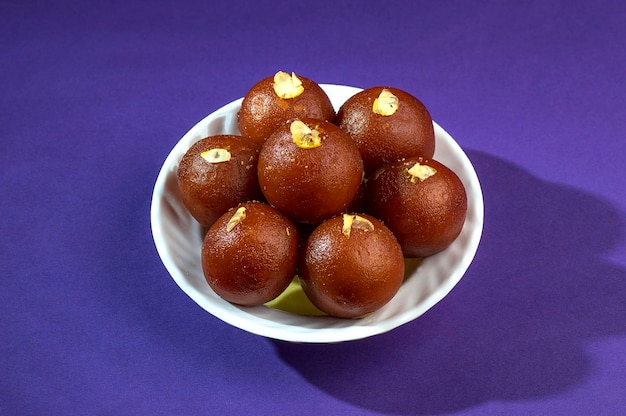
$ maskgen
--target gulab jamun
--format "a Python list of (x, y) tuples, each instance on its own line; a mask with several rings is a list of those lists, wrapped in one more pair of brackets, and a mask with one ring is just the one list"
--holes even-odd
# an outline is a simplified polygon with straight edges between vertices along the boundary
[(295, 221), (307, 223), (318, 223), (325, 219), (345, 211), (356, 196), (363, 178), (363, 166), (360, 154), (355, 144), (343, 130), (328, 121), (306, 118), (284, 122), (268, 139), (263, 145), (259, 154), (258, 177), (262, 192), (268, 202)]
[(460, 234), (465, 220), (467, 209), (467, 197), (465, 188), (457, 174), (445, 165), (433, 159), (414, 157), (378, 169), (367, 182), (365, 201), (367, 212), (382, 220), (391, 230), (399, 241), (405, 257), (410, 258), (426, 257), (437, 253), (448, 247)]
[(390, 301), (400, 288), (404, 278), (405, 265), (401, 248), (392, 232), (379, 220), (366, 214), (343, 214), (324, 221), (310, 235), (300, 256), (298, 273), (304, 293), (317, 308), (330, 315), (342, 318), (358, 318), (378, 310)]
[(305, 77), (280, 71), (273, 76), (268, 77), (255, 84), (244, 96), (238, 115), (238, 126), (242, 135), (258, 143), (262, 143), (285, 121), (294, 118), (312, 118), (333, 121), (336, 113), (327, 94), (317, 83)]
[(379, 86), (365, 89), (348, 98), (337, 113), (335, 123), (347, 132), (357, 144), (362, 156), (367, 176), (378, 168), (386, 164), (392, 163), (402, 158), (417, 156), (432, 157), (435, 149), (435, 140), (433, 123), (430, 113), (422, 102), (414, 96), (407, 92), (397, 88)]
[(247, 306), (261, 305), (274, 299), (284, 291), (295, 276), (298, 260), (299, 238), (297, 229), (292, 221), (266, 203), (251, 201), (232, 208), (218, 219), (209, 229), (204, 239), (201, 251), (202, 268), (207, 282), (217, 295), (232, 303)]
[(257, 167), (260, 146), (244, 140), (241, 136), (231, 135), (216, 135), (201, 139), (193, 144), (183, 156), (178, 166), (177, 179), (183, 203), (193, 217), (204, 227), (208, 227), (231, 207), (246, 201), (262, 199), (262, 193), (258, 184)]

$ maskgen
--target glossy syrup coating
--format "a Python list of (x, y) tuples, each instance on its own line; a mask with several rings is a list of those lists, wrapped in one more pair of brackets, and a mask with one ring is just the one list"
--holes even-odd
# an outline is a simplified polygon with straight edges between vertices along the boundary
[(304, 89), (299, 96), (292, 98), (280, 98), (274, 90), (274, 76), (267, 77), (256, 84), (247, 92), (243, 99), (238, 115), (238, 124), (241, 134), (258, 143), (263, 143), (271, 134), (276, 129), (287, 120), (295, 118), (313, 118), (330, 121), (335, 118), (335, 111), (329, 98), (323, 89), (315, 82), (307, 78), (298, 75)]
[[(448, 247), (460, 234), (465, 220), (467, 209), (467, 197), (465, 188), (458, 176), (449, 168), (436, 160), (419, 157), (414, 157), (381, 168), (374, 173), (367, 183), (365, 201), (367, 211), (383, 221), (392, 231), (400, 243), (405, 257), (410, 258), (426, 257), (437, 253)], [(421, 171), (423, 180), (410, 174), (411, 171)], [(421, 169), (415, 168), (418, 162)]]
[[(401, 248), (391, 231), (380, 221), (369, 215), (359, 214), (360, 219), (355, 218), (349, 233), (346, 232), (344, 215), (334, 217), (320, 224), (308, 238), (300, 258), (299, 275), (303, 290), (307, 296), (316, 307), (330, 315), (343, 318), (358, 318), (377, 310), (390, 301), (403, 283), (405, 266)], [(360, 224), (361, 219), (367, 221)]]
[(201, 254), (202, 267), (207, 282), (217, 295), (232, 303), (247, 306), (261, 305), (274, 299), (286, 289), (296, 272), (298, 258), (299, 238), (297, 229), (292, 221), (267, 204), (259, 202), (247, 202), (233, 208), (218, 219), (208, 231), (203, 242)]
[[(263, 198), (258, 182), (257, 173), (258, 154), (260, 150), (259, 146), (235, 135), (217, 135), (204, 138), (193, 144), (183, 156), (178, 166), (177, 176), (182, 202), (196, 220), (205, 227), (209, 226), (230, 208), (242, 202)], [(226, 150), (230, 155), (230, 160), (222, 160), (226, 154), (219, 149)]]
[[(259, 157), (258, 176), (261, 189), (267, 201), (295, 221), (307, 223), (318, 223), (346, 210), (357, 194), (363, 177), (363, 166), (360, 154), (355, 144), (343, 130), (329, 122), (315, 119), (302, 118), (284, 123), (269, 137), (262, 147)], [(303, 148), (295, 143), (291, 130), (291, 123), (299, 121), (319, 133), (320, 145), (314, 148)]]
[[(367, 176), (376, 169), (386, 164), (392, 163), (402, 158), (417, 156), (432, 157), (434, 153), (435, 145), (434, 127), (430, 113), (421, 101), (409, 93), (396, 88), (379, 86), (365, 89), (349, 98), (340, 108), (337, 114), (335, 123), (348, 132), (357, 145), (362, 155)], [(394, 113), (389, 115), (381, 115), (373, 111), (374, 102), (384, 89), (390, 92), (398, 99), (398, 106)]]

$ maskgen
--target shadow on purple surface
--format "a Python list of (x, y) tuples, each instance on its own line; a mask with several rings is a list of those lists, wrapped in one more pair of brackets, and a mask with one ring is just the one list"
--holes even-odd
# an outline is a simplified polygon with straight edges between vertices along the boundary
[(585, 343), (599, 337), (626, 334), (626, 303), (622, 300), (626, 289), (626, 270), (607, 261), (603, 256), (623, 237), (624, 221), (609, 204), (585, 192), (545, 181), (508, 162), (481, 152), (469, 151), (468, 155), (476, 168), (483, 187), (486, 208), (484, 234), (474, 262), (455, 290), (421, 318), (389, 333), (360, 341), (340, 344), (315, 345), (274, 342), (278, 355), (313, 385), (340, 400), (375, 411), (402, 414), (435, 414), (461, 410), (494, 400), (523, 400), (548, 396), (585, 381), (591, 374), (590, 360), (585, 351)]

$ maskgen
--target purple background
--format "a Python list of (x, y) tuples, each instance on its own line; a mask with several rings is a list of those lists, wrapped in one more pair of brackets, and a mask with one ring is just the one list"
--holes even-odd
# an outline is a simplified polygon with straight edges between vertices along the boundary
[[(522, 415), (616, 415), (626, 413), (626, 175), (626, 7), (622, 1), (434, 2), (317, 1), (313, 2), (171, 1), (48, 2), (4, 1), (0, 5), (0, 415), (191, 415), (195, 414)], [(254, 82), (279, 70), (293, 71), (319, 82), (365, 87), (386, 84), (407, 90), (425, 102), (434, 117), (468, 153), (482, 182), (486, 211), (484, 235), (476, 257), (464, 278), (448, 296), (418, 320), (385, 334), (359, 341), (332, 345), (307, 345), (276, 342), (232, 328), (199, 308), (171, 279), (155, 251), (149, 221), (150, 196), (159, 168), (176, 141), (202, 117), (244, 94)]]

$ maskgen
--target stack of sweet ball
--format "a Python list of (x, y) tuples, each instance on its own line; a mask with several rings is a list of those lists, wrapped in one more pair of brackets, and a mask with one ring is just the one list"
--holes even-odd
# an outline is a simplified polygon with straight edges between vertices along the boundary
[(467, 198), (463, 184), (454, 172), (434, 159), (435, 139), (432, 119), (426, 107), (414, 96), (397, 88), (385, 87), (367, 88), (348, 99), (336, 113), (328, 96), (317, 83), (293, 73), (279, 72), (255, 84), (244, 97), (238, 115), (239, 135), (220, 135), (207, 137), (195, 143), (182, 157), (177, 172), (183, 203), (195, 219), (207, 229), (201, 250), (202, 268), (208, 284), (223, 299), (239, 305), (263, 305), (278, 297), (297, 276), (306, 295), (317, 308), (329, 315), (346, 318), (358, 318), (375, 311), (391, 300), (404, 281), (405, 258), (423, 258), (442, 251), (457, 238), (465, 221)]

